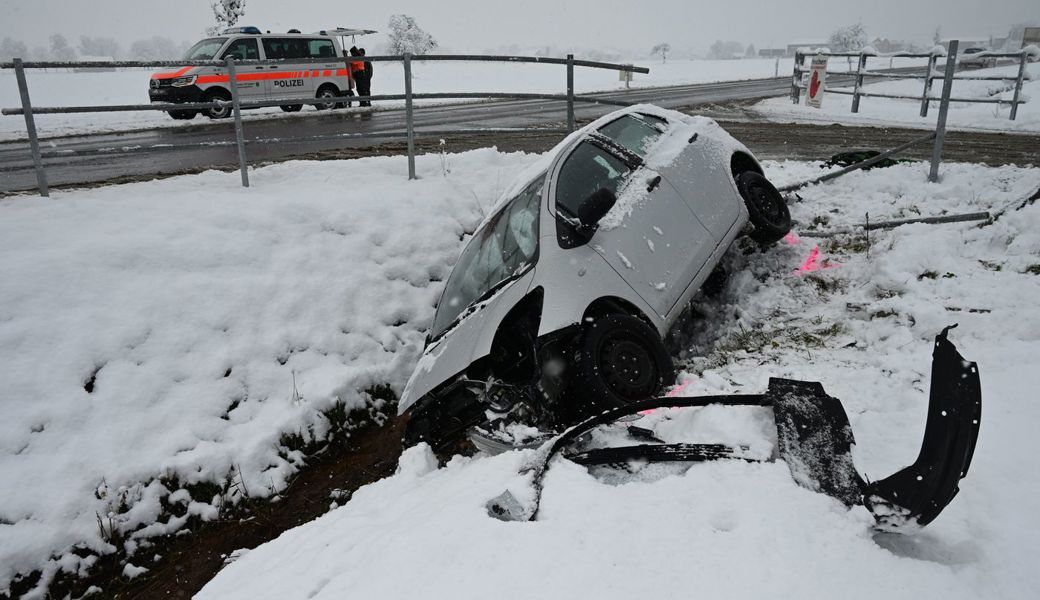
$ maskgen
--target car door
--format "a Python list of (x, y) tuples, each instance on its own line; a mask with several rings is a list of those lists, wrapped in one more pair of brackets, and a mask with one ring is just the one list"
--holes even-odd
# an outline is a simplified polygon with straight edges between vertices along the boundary
[(314, 80), (306, 70), (314, 65), (301, 64), (295, 61), (309, 56), (307, 45), (303, 39), (287, 37), (264, 37), (263, 44), (265, 55), (270, 60), (281, 60), (286, 62), (282, 64), (268, 66), (267, 74), (266, 87), (268, 97), (272, 99), (288, 99), (313, 98), (315, 90)]
[[(255, 65), (236, 66), (236, 80), (240, 97), (243, 101), (263, 99), (266, 95), (262, 73), (266, 67)], [(220, 55), (220, 60), (225, 60), (229, 57), (234, 57), (236, 62), (244, 60), (259, 60), (261, 57), (258, 43), (256, 38), (245, 37), (232, 40)]]
[(644, 301), (663, 317), (667, 315), (707, 261), (715, 247), (715, 242), (672, 186), (662, 179), (659, 173), (647, 167), (634, 155), (624, 152), (604, 138), (590, 137), (575, 148), (562, 163), (556, 177), (554, 194), (556, 211), (566, 219), (575, 219), (582, 201), (595, 191), (605, 188), (615, 193), (619, 200), (604, 218), (588, 243)]
[(709, 136), (694, 136), (690, 132), (680, 131), (681, 136), (686, 138), (684, 150), (667, 166), (661, 168), (661, 173), (679, 192), (688, 206), (720, 244), (740, 218), (743, 201), (737, 192), (731, 176), (729, 163), (731, 151), (723, 146), (721, 142)]

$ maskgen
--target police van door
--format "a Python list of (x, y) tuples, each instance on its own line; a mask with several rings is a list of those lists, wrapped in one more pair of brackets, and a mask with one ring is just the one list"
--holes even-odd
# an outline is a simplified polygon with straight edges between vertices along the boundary
[(318, 79), (313, 81), (315, 93), (322, 84), (329, 83), (334, 84), (340, 94), (345, 94), (350, 88), (350, 82), (344, 62), (338, 54), (337, 47), (330, 38), (307, 38), (308, 58), (325, 58), (328, 62), (312, 64), (312, 68), (318, 70), (312, 71), (312, 76), (317, 75)]
[[(260, 100), (265, 97), (266, 91), (263, 80), (262, 72), (267, 67), (252, 65), (244, 65), (236, 68), (236, 78), (239, 90), (240, 98), (244, 100)], [(241, 38), (231, 41), (220, 57), (222, 61), (234, 56), (235, 61), (250, 60), (259, 60), (261, 57), (258, 43), (256, 38)]]
[(264, 37), (262, 40), (264, 52), (268, 60), (285, 60), (285, 64), (267, 66), (267, 78), (265, 82), (268, 97), (272, 99), (289, 98), (313, 98), (316, 88), (312, 77), (306, 72), (310, 65), (293, 62), (294, 60), (308, 57), (308, 47), (305, 39), (291, 37)]

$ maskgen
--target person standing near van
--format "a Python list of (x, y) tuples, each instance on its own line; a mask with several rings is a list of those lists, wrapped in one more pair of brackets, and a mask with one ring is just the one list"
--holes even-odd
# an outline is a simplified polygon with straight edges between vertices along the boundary
[[(372, 62), (365, 60), (360, 62), (362, 67), (357, 76), (358, 96), (371, 96), (371, 82), (373, 71)], [(358, 50), (358, 56), (363, 58), (366, 52), (363, 47)], [(366, 100), (359, 103), (360, 106), (371, 106), (371, 102)]]

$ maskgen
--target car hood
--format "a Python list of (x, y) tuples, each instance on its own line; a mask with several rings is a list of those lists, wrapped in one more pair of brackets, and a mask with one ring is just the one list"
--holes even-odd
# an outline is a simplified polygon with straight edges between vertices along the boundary
[(535, 269), (531, 269), (490, 297), (468, 308), (466, 316), (451, 326), (444, 334), (425, 349), (402, 394), (398, 406), (398, 415), (402, 414), (426, 394), (463, 371), (471, 364), (489, 353), (494, 335), (503, 318), (527, 293), (534, 278)]

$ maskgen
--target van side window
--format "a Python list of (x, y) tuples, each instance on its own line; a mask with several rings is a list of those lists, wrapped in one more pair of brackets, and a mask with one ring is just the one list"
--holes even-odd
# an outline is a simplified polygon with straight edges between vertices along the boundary
[(221, 58), (225, 59), (229, 57), (233, 57), (237, 60), (259, 60), (259, 48), (256, 39), (243, 38), (234, 41), (230, 44), (223, 54)]
[(312, 39), (307, 41), (309, 53), (307, 54), (312, 58), (335, 58), (336, 54), (335, 47), (332, 41), (327, 39)]
[(298, 38), (264, 38), (263, 41), (265, 53), (267, 58), (277, 60), (307, 58), (310, 56), (306, 41)]

